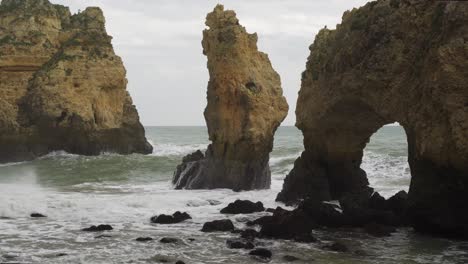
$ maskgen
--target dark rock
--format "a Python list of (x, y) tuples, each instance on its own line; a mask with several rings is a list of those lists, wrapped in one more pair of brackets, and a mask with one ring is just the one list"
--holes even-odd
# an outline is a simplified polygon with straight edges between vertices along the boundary
[(144, 242), (151, 241), (154, 239), (150, 237), (139, 237), (135, 240), (139, 242)]
[(184, 212), (182, 213), (178, 211), (171, 216), (172, 215), (166, 215), (162, 214), (157, 216), (153, 216), (151, 219), (152, 224), (153, 223), (164, 224), (173, 224), (182, 222), (186, 220), (191, 219), (191, 217), (188, 213)]
[(310, 199), (306, 199), (299, 204), (297, 210), (302, 210), (306, 214), (312, 218), (318, 225), (330, 227), (340, 227), (346, 224), (346, 220), (339, 206), (329, 203), (320, 202)]
[(283, 255), (283, 260), (284, 260), (288, 262), (292, 262), (300, 260), (300, 258), (290, 255), (285, 255), (284, 257)]
[(338, 241), (337, 241), (330, 244), (323, 246), (323, 249), (325, 249), (338, 252), (348, 252), (349, 250), (348, 246), (342, 242)]
[(258, 248), (249, 252), (249, 255), (256, 256), (265, 259), (270, 259), (272, 256), (272, 252), (270, 250), (263, 248)]
[(32, 213), (30, 216), (30, 217), (35, 218), (43, 218), (48, 217), (44, 215), (39, 213)]
[(229, 248), (234, 249), (252, 249), (254, 248), (254, 244), (251, 242), (237, 239), (235, 240), (227, 240), (226, 243)]
[(313, 228), (317, 226), (311, 218), (301, 210), (296, 210), (292, 211), (277, 211), (271, 216), (267, 219), (263, 218), (261, 226), (262, 226), (260, 233), (261, 237), (266, 237), (286, 239), (292, 239), (295, 237), (311, 233)]
[(365, 232), (371, 235), (376, 237), (380, 237), (391, 236), (391, 233), (393, 233), (397, 231), (395, 227), (379, 224), (373, 223), (371, 223), (364, 226), (364, 228)]
[(259, 236), (259, 232), (255, 231), (257, 230), (251, 229), (245, 229), (247, 230), (242, 230), (241, 233), (240, 232), (242, 238), (252, 240)]
[(68, 254), (66, 253), (59, 253), (55, 255), (57, 256), (55, 257), (59, 257), (68, 256)]
[(180, 240), (176, 238), (165, 237), (161, 239), (160, 242), (163, 243), (169, 244), (170, 243), (176, 243), (180, 242)]
[(188, 241), (192, 242), (196, 240), (195, 238), (188, 238)]
[(179, 260), (180, 261), (178, 261), (174, 264), (185, 264), (185, 262)]
[(265, 210), (264, 205), (260, 202), (256, 202), (256, 203), (246, 200), (236, 200), (235, 202), (231, 203), (226, 207), (221, 210), (221, 213), (226, 214), (248, 214), (256, 212), (261, 212)]
[(381, 196), (378, 192), (374, 192), (370, 198), (369, 205), (372, 209), (381, 210), (385, 210), (387, 206), (387, 203), (384, 197)]
[(405, 214), (408, 208), (408, 195), (405, 191), (401, 191), (396, 194), (388, 199), (386, 203), (386, 207), (393, 212), (398, 215), (402, 215)]
[(91, 232), (95, 232), (108, 231), (113, 230), (112, 225), (102, 224), (97, 226), (94, 225), (88, 228), (81, 229), (83, 230), (81, 231)]
[(274, 213), (275, 209), (273, 208), (268, 208), (264, 211), (271, 213)]
[(225, 220), (215, 220), (210, 222), (206, 222), (203, 226), (201, 231), (204, 232), (215, 232), (219, 231), (224, 232), (232, 231), (234, 230), (234, 226), (231, 220), (227, 219), (223, 219)]

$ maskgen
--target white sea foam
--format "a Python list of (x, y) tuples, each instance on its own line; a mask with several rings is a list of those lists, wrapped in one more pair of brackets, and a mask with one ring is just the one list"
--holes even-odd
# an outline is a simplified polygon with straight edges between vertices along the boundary
[(190, 144), (186, 145), (168, 144), (153, 144), (153, 148), (154, 148), (152, 155), (161, 157), (168, 156), (181, 156), (189, 154), (194, 152), (200, 149), (203, 153), (206, 150), (207, 146), (206, 144)]

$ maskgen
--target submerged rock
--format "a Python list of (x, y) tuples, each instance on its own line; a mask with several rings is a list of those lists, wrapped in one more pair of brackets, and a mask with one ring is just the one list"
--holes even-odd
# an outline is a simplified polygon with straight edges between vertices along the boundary
[(286, 179), (278, 200), (286, 202), (295, 202), (306, 197), (310, 197), (319, 201), (340, 199), (348, 192), (365, 192), (369, 183), (365, 172), (361, 167), (363, 151), (372, 134), (384, 125), (398, 122), (406, 132), (408, 144), (408, 160), (411, 171), (411, 187), (408, 196), (408, 211), (412, 225), (420, 232), (468, 238), (468, 107), (468, 57), (466, 40), (468, 35), (468, 4), (464, 1), (371, 1), (364, 6), (344, 13), (342, 22), (333, 30), (325, 28), (318, 33), (312, 46), (303, 77), (296, 110), (296, 125), (303, 133), (305, 150)]
[(261, 212), (265, 210), (263, 203), (259, 202), (255, 203), (247, 200), (236, 200), (235, 202), (231, 203), (226, 207), (221, 210), (220, 212), (224, 214), (248, 214), (256, 212)]
[(334, 241), (336, 242), (333, 242), (324, 246), (323, 245), (323, 249), (325, 249), (337, 252), (349, 252), (349, 248), (344, 242), (338, 241)]
[(182, 213), (178, 211), (171, 216), (172, 215), (166, 215), (162, 214), (157, 216), (154, 216), (150, 219), (152, 223), (165, 224), (173, 224), (182, 222), (189, 219), (192, 219), (190, 215), (189, 214), (185, 212)]
[(67, 7), (52, 4), (47, 0), (3, 0), (0, 5), (0, 75), (0, 162), (9, 162), (29, 160), (53, 151), (64, 150), (70, 153), (89, 155), (97, 155), (103, 152), (115, 152), (123, 154), (135, 153), (151, 153), (152, 147), (145, 138), (145, 131), (139, 120), (138, 113), (126, 88), (127, 82), (125, 69), (121, 59), (114, 52), (110, 38), (105, 29), (105, 19), (101, 10), (96, 7), (90, 7), (73, 16)]
[(270, 259), (272, 256), (272, 252), (270, 250), (263, 248), (258, 248), (249, 252), (249, 256), (250, 255), (265, 259)]
[(180, 240), (176, 238), (165, 237), (160, 240), (161, 243), (170, 244), (179, 243), (180, 241)]
[(269, 163), (269, 154), (272, 150), (273, 138), (275, 131), (285, 117), (288, 111), (288, 106), (282, 93), (280, 77), (273, 69), (267, 55), (257, 50), (257, 35), (247, 33), (246, 29), (240, 25), (234, 11), (225, 11), (223, 5), (218, 5), (206, 18), (207, 29), (203, 32), (203, 51), (208, 59), (208, 68), (210, 76), (207, 95), (208, 104), (204, 113), (211, 142), (204, 156), (200, 151), (185, 157), (174, 174), (173, 183), (177, 189), (198, 189), (227, 188), (235, 190), (247, 190), (269, 188), (271, 181)]
[(231, 220), (227, 219), (223, 219), (225, 220), (215, 220), (210, 222), (206, 222), (203, 226), (201, 231), (204, 232), (219, 232), (217, 231), (224, 232), (232, 231), (234, 230), (234, 226)]
[(108, 231), (113, 230), (113, 227), (110, 225), (104, 224), (103, 224), (96, 226), (94, 225), (88, 228), (81, 229), (83, 230), (81, 231), (91, 232), (95, 232)]
[(141, 242), (146, 242), (151, 241), (154, 239), (150, 237), (138, 237), (136, 240), (136, 241)]
[(364, 226), (364, 230), (369, 234), (376, 237), (382, 237), (389, 236), (393, 233), (397, 231), (395, 227), (380, 224), (372, 223), (371, 223)]
[(283, 260), (287, 261), (288, 262), (292, 262), (296, 261), (301, 260), (300, 258), (290, 255), (285, 255), (284, 257), (283, 255)]
[(43, 218), (48, 217), (44, 215), (39, 213), (33, 213), (29, 216), (32, 218)]
[(234, 240), (231, 239), (226, 241), (227, 246), (232, 249), (252, 249), (255, 247), (253, 243), (249, 241), (245, 241), (237, 239), (235, 240)]

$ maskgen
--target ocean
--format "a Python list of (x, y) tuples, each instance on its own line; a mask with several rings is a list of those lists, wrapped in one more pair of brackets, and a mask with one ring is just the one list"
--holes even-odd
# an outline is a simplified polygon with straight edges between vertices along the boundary
[[(255, 263), (246, 250), (235, 250), (226, 248), (226, 240), (237, 236), (229, 233), (200, 233), (203, 222), (227, 218), (218, 211), (236, 199), (261, 201), (268, 207), (284, 206), (274, 201), (277, 194), (281, 189), (284, 178), (303, 149), (301, 132), (294, 127), (280, 127), (275, 135), (274, 149), (271, 155), (272, 186), (269, 190), (238, 192), (227, 190), (174, 190), (170, 182), (175, 168), (183, 156), (199, 149), (205, 149), (208, 143), (206, 127), (146, 127), (147, 137), (154, 146), (154, 153), (147, 156), (136, 154), (126, 156), (106, 153), (95, 157), (89, 157), (57, 152), (33, 161), (0, 165), (0, 263), (165, 263), (175, 263), (177, 259), (189, 263)], [(342, 240), (351, 247), (352, 253), (336, 253), (320, 249), (321, 245), (316, 243), (306, 244), (277, 240), (258, 240), (262, 247), (270, 248), (274, 255), (270, 263), (284, 263), (283, 255), (292, 255), (300, 258), (298, 263), (468, 263), (468, 242), (429, 237), (416, 234), (409, 229), (403, 228), (389, 238), (373, 238), (361, 232), (346, 230), (326, 230), (314, 231), (314, 235), (322, 241)], [(398, 126), (385, 126), (374, 135), (366, 148), (362, 166), (367, 172), (371, 186), (387, 198), (401, 190), (408, 190), (410, 182), (410, 173), (407, 161), (407, 145), (404, 130)], [(171, 214), (177, 211), (187, 211), (193, 219), (175, 225), (158, 225), (150, 223), (150, 217), (162, 213)], [(102, 235), (79, 231), (96, 224), (111, 224), (115, 229)], [(257, 213), (250, 215), (228, 216), (238, 228), (244, 227), (246, 222), (268, 213)], [(165, 244), (158, 242), (161, 237), (178, 237), (181, 242), (174, 244)], [(151, 237), (156, 240), (145, 243), (134, 241), (138, 237)], [(28, 216), (34, 212), (45, 214), (47, 218), (32, 219)]]

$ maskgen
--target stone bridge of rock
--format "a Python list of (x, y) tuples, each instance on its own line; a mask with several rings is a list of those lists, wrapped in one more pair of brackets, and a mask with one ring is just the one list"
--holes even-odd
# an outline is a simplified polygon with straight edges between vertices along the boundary
[(278, 200), (292, 203), (307, 196), (321, 200), (340, 199), (345, 193), (362, 192), (369, 188), (366, 173), (360, 167), (364, 149), (372, 134), (385, 124), (399, 122), (406, 131), (409, 149), (408, 158), (412, 177), (409, 195), (410, 213), (413, 226), (422, 231), (448, 234), (463, 233), (468, 236), (468, 25), (468, 4), (464, 2), (402, 0), (398, 1), (377, 1), (369, 3), (364, 7), (347, 12), (343, 16), (343, 22), (334, 30), (322, 29), (310, 48), (311, 53), (304, 73), (296, 111), (298, 128), (303, 131), (305, 150), (286, 179)]

